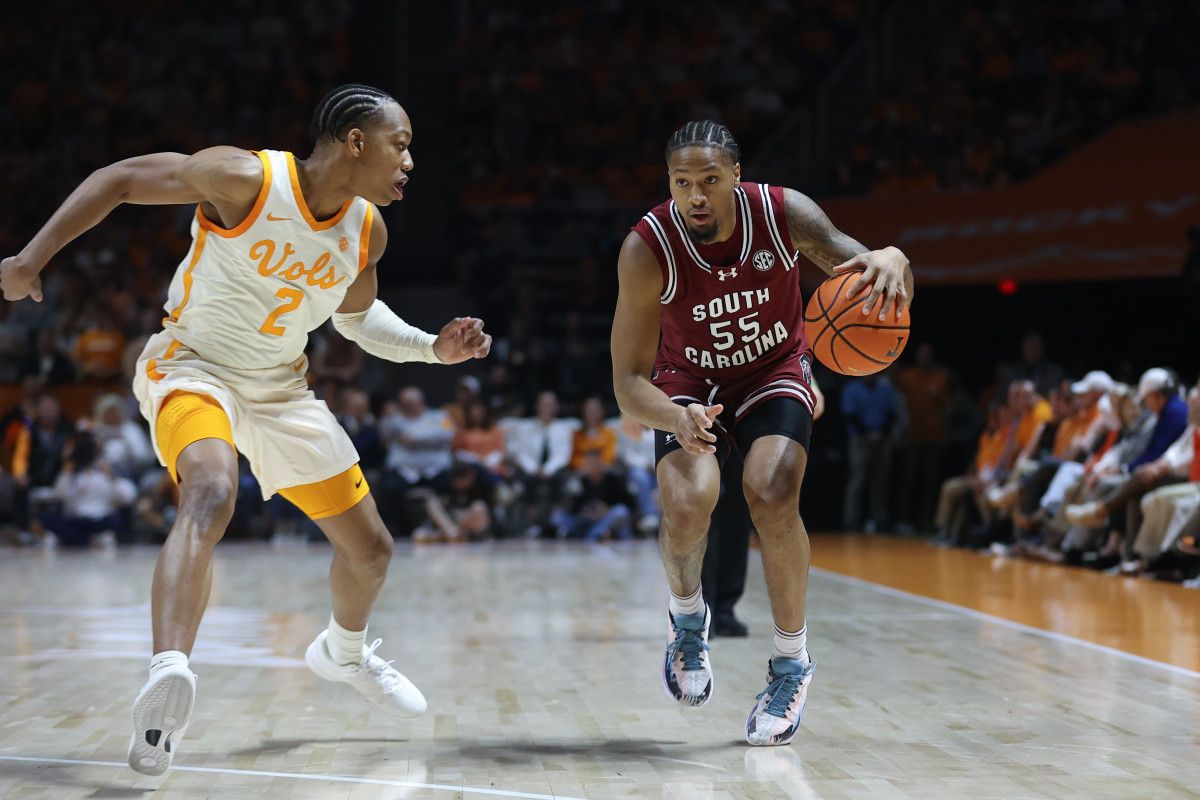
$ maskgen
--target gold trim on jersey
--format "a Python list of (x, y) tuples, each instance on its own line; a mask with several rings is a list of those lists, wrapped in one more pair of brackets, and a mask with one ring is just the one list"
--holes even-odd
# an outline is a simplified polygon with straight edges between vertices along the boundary
[(255, 155), (261, 160), (263, 168), (263, 181), (258, 195), (249, 213), (235, 228), (225, 229), (207, 218), (202, 209), (202, 204), (197, 204), (197, 219), (201, 228), (215, 233), (224, 238), (234, 238), (246, 232), (256, 220), (264, 207), (272, 182), (272, 171), (269, 156), (264, 152), (256, 150)]
[[(179, 305), (172, 309), (167, 318), (163, 320), (164, 324), (169, 321), (174, 322), (178, 321), (183, 310), (189, 301), (192, 287), (192, 272), (200, 259), (206, 243), (208, 229), (201, 227), (196, 236), (192, 257), (185, 271), (182, 279), (183, 289), (183, 296)], [(203, 219), (199, 204), (196, 211), (198, 219)]]
[(368, 204), (365, 210), (361, 232), (359, 245), (360, 249), (359, 254), (358, 272), (360, 273), (366, 268), (368, 261), (369, 245), (371, 232), (373, 221), (374, 209), (373, 205)]
[(290, 182), (296, 204), (305, 220), (314, 231), (326, 230), (338, 224), (352, 205), (354, 198), (347, 200), (337, 213), (327, 220), (317, 221), (314, 217), (309, 208), (299, 185), (294, 156), (291, 152), (283, 152), (287, 164)]

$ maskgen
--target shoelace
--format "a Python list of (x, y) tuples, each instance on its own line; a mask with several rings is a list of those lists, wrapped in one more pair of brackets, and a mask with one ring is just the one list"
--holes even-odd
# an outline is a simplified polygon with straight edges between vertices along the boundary
[(398, 679), (399, 673), (390, 666), (394, 663), (394, 659), (385, 662), (374, 654), (382, 642), (382, 638), (377, 638), (368, 647), (364, 655), (360, 670), (371, 673), (382, 685), (385, 691), (391, 691), (399, 683)]
[(711, 648), (703, 641), (700, 631), (678, 628), (674, 642), (668, 648), (668, 661), (673, 660), (676, 654), (683, 654), (683, 671), (695, 671), (703, 669), (701, 660), (703, 652)]
[(806, 675), (789, 674), (777, 675), (772, 682), (761, 692), (757, 695), (756, 699), (761, 699), (770, 693), (771, 699), (764, 710), (768, 713), (779, 718), (786, 718), (788, 710)]

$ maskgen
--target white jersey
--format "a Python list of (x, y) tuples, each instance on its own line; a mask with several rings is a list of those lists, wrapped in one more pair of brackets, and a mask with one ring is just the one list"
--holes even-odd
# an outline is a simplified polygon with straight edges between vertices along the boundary
[(330, 318), (367, 262), (374, 206), (363, 198), (351, 198), (330, 220), (315, 221), (300, 190), (293, 154), (269, 150), (258, 152), (264, 171), (263, 186), (249, 214), (235, 229), (225, 229), (207, 218), (199, 205), (192, 226), (193, 243), (171, 282), (164, 321), (165, 333), (209, 362), (238, 369), (269, 368), (296, 362), (303, 353), (310, 332)]

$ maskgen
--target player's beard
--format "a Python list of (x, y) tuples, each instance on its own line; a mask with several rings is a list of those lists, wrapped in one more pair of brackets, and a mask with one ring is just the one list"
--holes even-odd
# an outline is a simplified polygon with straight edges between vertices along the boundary
[(716, 241), (719, 233), (719, 226), (715, 216), (711, 223), (701, 226), (694, 226), (690, 223), (686, 226), (687, 232), (690, 238), (697, 243), (707, 245)]

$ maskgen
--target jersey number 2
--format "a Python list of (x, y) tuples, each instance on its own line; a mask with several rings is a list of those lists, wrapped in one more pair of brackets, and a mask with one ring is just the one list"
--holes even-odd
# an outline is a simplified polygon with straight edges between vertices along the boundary
[(275, 296), (287, 302), (274, 310), (269, 314), (260, 329), (261, 333), (278, 336), (283, 336), (287, 330), (283, 327), (275, 324), (279, 317), (297, 309), (304, 298), (304, 293), (298, 289), (290, 288), (282, 288), (277, 291)]

